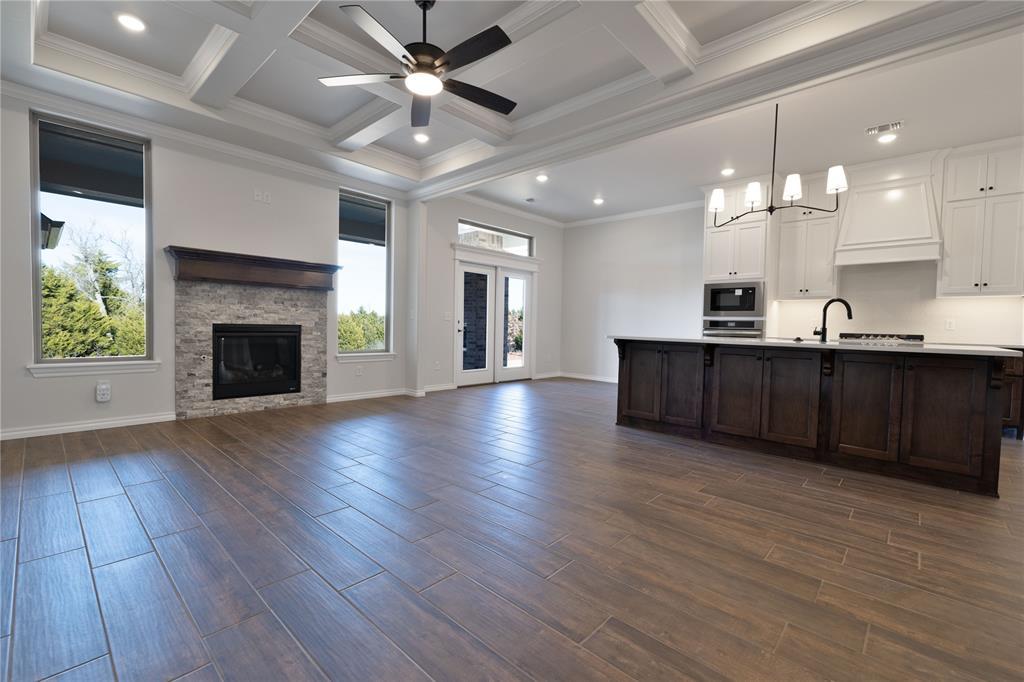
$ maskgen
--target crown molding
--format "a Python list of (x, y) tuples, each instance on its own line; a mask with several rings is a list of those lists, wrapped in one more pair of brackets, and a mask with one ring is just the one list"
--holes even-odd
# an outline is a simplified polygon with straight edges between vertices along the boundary
[(487, 110), (479, 106), (457, 97), (449, 97), (445, 103), (439, 108), (450, 115), (478, 128), (501, 140), (506, 141), (510, 139), (514, 133), (513, 125), (505, 117)]
[(187, 92), (191, 97), (202, 83), (207, 79), (214, 69), (231, 47), (240, 34), (220, 25), (214, 25), (194, 55), (181, 77)]
[(512, 122), (511, 127), (513, 136), (568, 115), (594, 106), (612, 98), (618, 97), (650, 84), (659, 82), (658, 78), (645, 70), (640, 71), (551, 106)]
[(532, 31), (530, 29), (543, 19), (546, 23), (560, 18), (580, 7), (581, 3), (577, 0), (561, 1), (539, 1), (523, 2), (501, 18), (496, 22), (508, 35), (517, 34), (514, 39), (520, 39)]
[(350, 176), (286, 159), (144, 119), (39, 90), (3, 79), (0, 83), (3, 99), (22, 102), (34, 110), (79, 120), (100, 126), (113, 128), (142, 137), (158, 138), (225, 155), (241, 161), (260, 164), (265, 167), (288, 172), (317, 181), (336, 186), (341, 186), (403, 202), (409, 198), (406, 192)]
[(312, 135), (325, 139), (328, 135), (328, 129), (316, 124), (269, 107), (264, 106), (237, 96), (232, 96), (225, 104), (223, 108), (241, 113), (288, 128), (296, 132)]
[(669, 205), (655, 208), (600, 217), (569, 222), (564, 224), (565, 228), (582, 227), (660, 215), (704, 207), (704, 200), (693, 201)]
[(480, 152), (493, 151), (494, 147), (480, 140), (475, 139), (471, 139), (435, 153), (420, 160), (420, 167), (425, 171), (436, 166), (452, 161), (457, 160), (459, 156), (475, 154)]
[(34, 46), (48, 48), (79, 60), (106, 68), (131, 77), (136, 78), (182, 93), (188, 92), (183, 78), (173, 74), (130, 60), (48, 31), (36, 38)]
[(692, 34), (678, 15), (665, 0), (644, 0), (636, 6), (636, 10), (659, 36), (685, 68), (692, 73), (700, 56), (701, 45)]
[(447, 198), (460, 200), (493, 210), (502, 212), (520, 217), (535, 222), (558, 228), (565, 228), (566, 224), (548, 217), (539, 215), (501, 203), (470, 194), (463, 194)]

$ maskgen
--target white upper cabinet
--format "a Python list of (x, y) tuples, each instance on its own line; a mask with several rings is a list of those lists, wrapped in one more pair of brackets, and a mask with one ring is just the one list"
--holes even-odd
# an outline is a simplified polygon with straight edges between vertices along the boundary
[[(723, 186), (725, 198), (724, 209), (717, 214), (717, 222), (721, 224), (749, 210), (750, 205), (744, 205), (747, 182)], [(711, 192), (709, 188), (706, 192), (705, 211), (705, 225), (710, 228), (714, 226), (716, 215), (708, 211), (708, 204)], [(766, 180), (761, 180), (761, 194), (760, 203), (754, 210), (767, 208), (768, 194), (768, 186)], [(760, 222), (765, 221), (766, 213), (755, 213), (743, 217), (735, 222), (741, 223)]]
[(838, 218), (831, 217), (783, 223), (779, 226), (779, 262), (777, 299), (826, 298), (835, 294), (834, 251), (838, 227)]
[(988, 152), (954, 154), (946, 160), (944, 200), (955, 201), (1024, 192), (1024, 149), (1017, 144), (1009, 147)]
[(1024, 295), (1024, 194), (1009, 195), (966, 201), (947, 202), (943, 216), (944, 245), (939, 290), (941, 295)]
[[(823, 173), (808, 177), (802, 177), (802, 198), (792, 203), (815, 207), (819, 210), (795, 207), (779, 211), (777, 214), (782, 222), (795, 222), (818, 218), (836, 217), (838, 213), (830, 210), (836, 207), (836, 197), (839, 196), (841, 201), (842, 194), (834, 195), (825, 193), (826, 177)], [(779, 207), (787, 206), (790, 202), (781, 200), (781, 187), (776, 187)]]
[(724, 227), (705, 230), (704, 257), (704, 277), (706, 281), (741, 281), (763, 279), (765, 267), (765, 222), (749, 223), (739, 221)]

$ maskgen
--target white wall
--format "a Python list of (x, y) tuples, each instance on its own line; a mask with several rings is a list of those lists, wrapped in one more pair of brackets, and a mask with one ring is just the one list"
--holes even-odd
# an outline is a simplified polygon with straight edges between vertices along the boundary
[[(834, 338), (842, 331), (854, 331), (888, 333), (922, 333), (928, 341), (940, 343), (1021, 344), (1024, 321), (1024, 300), (1020, 297), (980, 297), (936, 298), (936, 262), (918, 262), (840, 267), (838, 293), (850, 302), (854, 313), (854, 319), (848, 321), (840, 305), (830, 308), (828, 328), (830, 338)], [(770, 306), (768, 313), (777, 323), (777, 335), (784, 337), (802, 336), (809, 339), (814, 326), (820, 325), (822, 300), (810, 301), (777, 301)], [(946, 330), (946, 320), (953, 320), (954, 330)]]
[(699, 336), (701, 332), (702, 302), (702, 260), (703, 216), (702, 207), (661, 214), (570, 228), (565, 231), (565, 250), (561, 370), (567, 374), (612, 380), (617, 377), (617, 354), (608, 334), (623, 334), (647, 336)]
[(535, 257), (541, 261), (537, 275), (538, 309), (535, 313), (536, 336), (535, 374), (551, 374), (559, 371), (561, 361), (563, 262), (563, 232), (561, 228), (513, 213), (457, 198), (445, 198), (426, 203), (425, 247), (421, 264), (425, 271), (421, 280), (424, 286), (423, 294), (420, 298), (417, 388), (450, 387), (454, 379), (454, 283), (455, 263), (452, 245), (456, 240), (458, 219), (463, 219), (504, 228), (533, 236), (535, 240)]
[[(344, 178), (333, 179), (302, 175), (139, 130), (122, 130), (140, 133), (152, 140), (153, 320), (154, 358), (163, 363), (155, 373), (49, 378), (33, 378), (25, 367), (33, 361), (32, 261), (30, 207), (29, 109), (26, 103), (5, 97), (0, 117), (2, 156), (2, 283), (0, 343), (0, 426), (5, 436), (39, 427), (46, 430), (72, 430), (82, 424), (114, 424), (173, 417), (174, 406), (173, 285), (170, 260), (163, 250), (169, 244), (330, 263), (336, 259), (338, 186), (347, 184)], [(396, 358), (364, 364), (362, 376), (356, 376), (356, 365), (335, 363), (336, 325), (329, 324), (328, 396), (379, 391), (405, 390), (405, 315), (394, 314)], [(395, 246), (395, 310), (404, 312), (408, 295), (406, 246), (408, 230), (405, 206), (397, 201), (393, 234)], [(93, 392), (97, 379), (110, 379), (113, 398), (108, 404), (95, 403)], [(270, 205), (253, 201), (254, 189), (271, 193)], [(329, 315), (335, 310), (334, 293), (329, 296)], [(363, 183), (352, 183), (356, 188), (367, 189)], [(91, 119), (94, 124), (103, 125), (103, 119)]]

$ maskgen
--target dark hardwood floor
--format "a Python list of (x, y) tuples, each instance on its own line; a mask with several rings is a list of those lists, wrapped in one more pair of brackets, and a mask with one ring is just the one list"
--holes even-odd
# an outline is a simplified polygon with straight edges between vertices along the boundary
[(2, 442), (0, 613), (3, 679), (36, 680), (60, 674), (60, 680), (459, 680), (463, 679), (614, 680), (1021, 680), (1024, 668), (1024, 448), (1005, 438), (999, 500), (614, 426), (615, 386), (566, 379), (460, 389), (419, 398), (390, 398)]

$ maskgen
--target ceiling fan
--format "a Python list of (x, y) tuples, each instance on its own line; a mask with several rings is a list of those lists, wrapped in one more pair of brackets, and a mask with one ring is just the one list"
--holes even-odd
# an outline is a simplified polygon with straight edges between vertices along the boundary
[(490, 55), (512, 43), (511, 39), (499, 26), (493, 26), (471, 37), (446, 52), (427, 41), (427, 14), (437, 0), (415, 0), (423, 14), (423, 41), (403, 45), (360, 5), (345, 5), (339, 7), (354, 23), (401, 62), (402, 73), (355, 74), (318, 78), (326, 86), (360, 85), (402, 79), (413, 94), (411, 121), (412, 127), (426, 127), (429, 123), (431, 105), (430, 98), (443, 90), (506, 116), (517, 106), (515, 102), (487, 90), (450, 78), (440, 79), (445, 73), (461, 68)]

